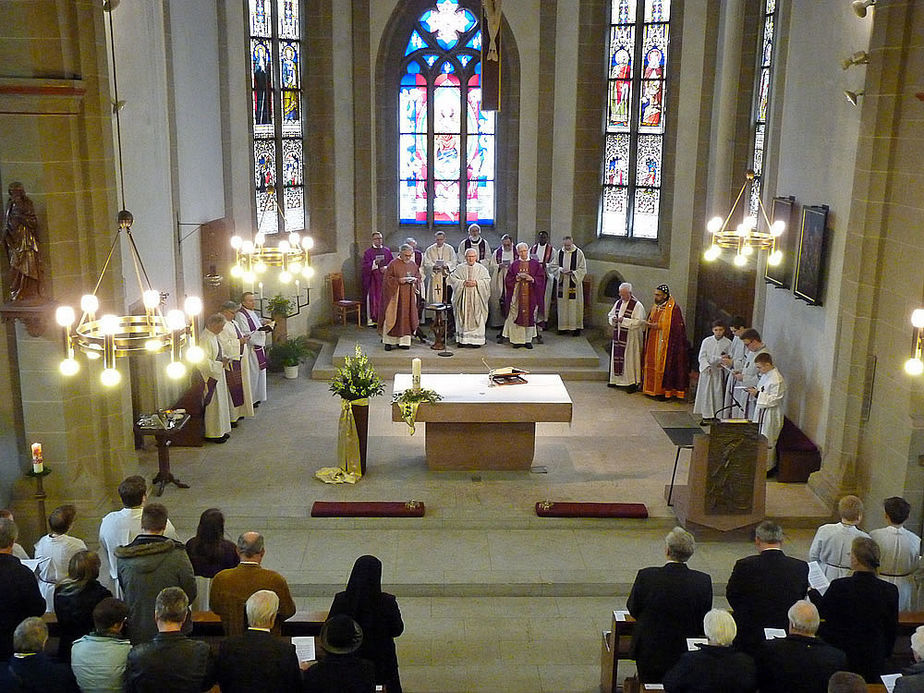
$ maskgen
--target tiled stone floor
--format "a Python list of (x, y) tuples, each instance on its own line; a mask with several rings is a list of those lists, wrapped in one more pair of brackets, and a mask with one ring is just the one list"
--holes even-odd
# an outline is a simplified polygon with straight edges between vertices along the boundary
[[(676, 452), (649, 412), (653, 410), (684, 410), (687, 404), (657, 402), (640, 394), (630, 396), (598, 382), (567, 382), (574, 404), (574, 423), (539, 425), (535, 464), (546, 472), (429, 472), (424, 461), (424, 430), (411, 438), (405, 425), (391, 422), (387, 398), (374, 399), (370, 415), (369, 474), (356, 486), (328, 486), (313, 479), (315, 469), (335, 464), (338, 403), (323, 381), (312, 381), (304, 375), (294, 382), (271, 376), (270, 399), (223, 444), (171, 451), (173, 472), (192, 487), (184, 491), (170, 486), (162, 498), (183, 538), (193, 534), (201, 510), (214, 506), (224, 510), (230, 537), (252, 528), (264, 532), (267, 542), (266, 565), (286, 574), (301, 609), (324, 609), (343, 586), (355, 557), (369, 552), (382, 558), (387, 589), (397, 594), (407, 628), (397, 645), (405, 691), (588, 692), (598, 690), (600, 633), (609, 623), (611, 609), (622, 607), (637, 569), (663, 561), (662, 539), (675, 520), (662, 495)], [(815, 525), (825, 520), (829, 512), (804, 485), (768, 484), (768, 515), (790, 519), (788, 550), (804, 557)], [(652, 517), (648, 520), (569, 520), (536, 518), (534, 503), (544, 499), (645, 502)], [(424, 500), (428, 514), (422, 519), (310, 519), (313, 500)], [(747, 542), (707, 541), (700, 544), (690, 566), (712, 573), (719, 605), (733, 562), (754, 549)], [(157, 471), (154, 447), (139, 453), (139, 470), (149, 478)], [(84, 536), (93, 536), (99, 518), (81, 517)], [(685, 451), (677, 479), (685, 478), (688, 455)]]

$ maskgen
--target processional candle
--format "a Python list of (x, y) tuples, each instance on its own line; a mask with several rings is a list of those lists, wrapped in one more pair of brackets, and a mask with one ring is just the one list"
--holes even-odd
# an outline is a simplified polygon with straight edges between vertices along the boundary
[(422, 363), (420, 358), (416, 357), (412, 359), (412, 388), (415, 390), (419, 390), (421, 386), (421, 367)]

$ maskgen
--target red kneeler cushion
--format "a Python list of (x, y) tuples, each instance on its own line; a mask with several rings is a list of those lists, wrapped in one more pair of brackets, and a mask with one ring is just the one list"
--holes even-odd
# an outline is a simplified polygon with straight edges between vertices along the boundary
[(312, 504), (311, 517), (423, 517), (425, 513), (425, 506), (423, 502), (412, 501), (408, 502), (359, 502), (339, 501), (333, 502), (317, 501)]
[(603, 518), (633, 518), (644, 519), (648, 518), (647, 507), (641, 503), (602, 503), (580, 502), (538, 502), (535, 506), (535, 513), (541, 517), (580, 517)]

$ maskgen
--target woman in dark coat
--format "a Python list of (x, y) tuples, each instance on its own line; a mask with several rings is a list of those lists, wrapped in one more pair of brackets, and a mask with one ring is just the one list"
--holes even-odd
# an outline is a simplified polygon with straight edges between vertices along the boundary
[(113, 596), (110, 590), (100, 584), (98, 580), (101, 562), (98, 553), (84, 550), (78, 552), (71, 557), (68, 567), (68, 576), (55, 587), (54, 598), (54, 609), (60, 630), (58, 657), (61, 662), (70, 662), (71, 645), (75, 640), (95, 630), (92, 614), (94, 608), (102, 600)]
[(187, 542), (186, 548), (196, 576), (212, 578), (222, 570), (236, 567), (240, 560), (237, 553), (235, 544), (224, 537), (224, 516), (218, 508), (211, 508), (204, 511), (201, 516), (196, 535)]
[(898, 591), (896, 586), (878, 578), (876, 573), (880, 559), (880, 550), (875, 541), (867, 537), (857, 537), (852, 541), (850, 556), (852, 575), (832, 581), (823, 596), (815, 590), (810, 590), (809, 595), (818, 608), (822, 621), (818, 634), (824, 641), (844, 651), (847, 655), (850, 670), (863, 676), (867, 683), (877, 683), (894, 646), (898, 620)]
[(385, 684), (389, 693), (401, 693), (401, 688), (394, 639), (402, 634), (404, 626), (395, 596), (381, 591), (382, 562), (374, 556), (366, 555), (357, 559), (353, 567), (346, 590), (336, 594), (328, 615), (346, 614), (355, 620), (361, 627), (363, 634), (362, 644), (356, 653), (358, 657), (372, 661), (375, 667), (377, 684)]

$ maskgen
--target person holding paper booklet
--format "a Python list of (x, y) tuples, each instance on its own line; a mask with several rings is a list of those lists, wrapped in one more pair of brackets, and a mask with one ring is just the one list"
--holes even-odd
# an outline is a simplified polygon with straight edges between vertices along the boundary
[(383, 237), (381, 233), (375, 232), (371, 235), (372, 245), (364, 251), (361, 266), (363, 300), (366, 310), (367, 326), (375, 326), (379, 317), (381, 310), (382, 293), (384, 281), (384, 272), (393, 259), (391, 249), (383, 245)]
[(488, 303), (491, 293), (491, 282), (488, 270), (477, 261), (477, 252), (474, 248), (465, 251), (464, 262), (458, 265), (450, 274), (448, 280), (453, 292), (452, 304), (454, 312), (457, 344), (459, 348), (478, 348), (485, 344), (485, 326), (489, 312)]
[(767, 346), (763, 343), (759, 332), (751, 327), (742, 332), (740, 338), (745, 347), (744, 363), (739, 372), (733, 373), (733, 377), (736, 381), (734, 385), (737, 400), (744, 408), (744, 417), (757, 422), (756, 405), (756, 397), (745, 391), (749, 388), (757, 386), (760, 374), (757, 369), (754, 359), (759, 353), (769, 353)]
[(328, 655), (305, 671), (304, 678), (303, 693), (372, 693), (375, 688), (375, 669), (371, 661), (358, 657), (356, 653), (363, 641), (362, 628), (349, 616), (342, 614), (330, 617), (322, 627), (319, 638), (321, 647)]
[(756, 408), (757, 420), (760, 425), (760, 432), (767, 440), (766, 470), (769, 474), (776, 466), (775, 446), (783, 425), (784, 418), (782, 410), (782, 405), (786, 392), (786, 384), (778, 369), (774, 365), (773, 360), (769, 353), (760, 353), (755, 356), (754, 364), (759, 374), (759, 379), (756, 386), (748, 388), (748, 393), (756, 398)]
[(447, 288), (447, 277), (457, 264), (457, 256), (454, 248), (445, 242), (445, 232), (439, 230), (434, 234), (435, 243), (429, 246), (424, 253), (422, 258), (425, 281), (425, 295), (427, 304), (437, 304), (448, 303), (450, 298)]
[(850, 670), (863, 676), (868, 683), (877, 683), (893, 650), (898, 625), (898, 590), (896, 586), (878, 578), (877, 571), (880, 564), (880, 552), (877, 543), (867, 536), (855, 538), (851, 544), (850, 559), (851, 576), (833, 580), (823, 596), (816, 589), (809, 592), (811, 600), (817, 605), (822, 622), (819, 631), (820, 638), (846, 652)]
[(272, 332), (275, 324), (272, 320), (264, 319), (256, 309), (256, 298), (253, 292), (243, 292), (241, 300), (241, 304), (234, 318), (240, 330), (242, 337), (247, 339), (246, 352), (249, 363), (249, 370), (251, 381), (251, 395), (254, 407), (267, 400), (266, 373), (268, 362), (265, 348), (267, 333)]
[(788, 612), (793, 603), (804, 598), (809, 589), (807, 562), (785, 555), (782, 550), (783, 530), (779, 524), (766, 519), (756, 527), (754, 541), (758, 554), (737, 560), (727, 584), (726, 595), (739, 629), (735, 644), (739, 649), (754, 654), (765, 640), (764, 631), (767, 627), (785, 629), (788, 623)]
[(844, 577), (850, 574), (850, 552), (852, 541), (858, 537), (870, 537), (856, 526), (863, 520), (863, 503), (856, 495), (848, 495), (841, 498), (838, 503), (840, 522), (822, 525), (817, 531), (811, 545), (809, 553), (809, 561), (818, 563), (828, 580)]
[(273, 635), (272, 631), (279, 607), (279, 596), (271, 590), (258, 590), (247, 599), (245, 605), (248, 627), (243, 634), (229, 637), (221, 642), (217, 662), (217, 681), (223, 693), (298, 693), (301, 685), (301, 673), (295, 645)]
[(722, 365), (722, 360), (729, 352), (731, 343), (725, 334), (725, 325), (720, 319), (712, 322), (712, 335), (703, 340), (698, 358), (699, 372), (699, 378), (693, 411), (694, 415), (698, 414), (703, 421), (714, 420), (717, 412), (722, 409), (724, 402), (725, 377)]
[(769, 638), (762, 642), (755, 655), (758, 669), (758, 680), (761, 693), (825, 693), (831, 675), (848, 667), (846, 653), (815, 637), (820, 624), (818, 609), (809, 601), (802, 599), (794, 603), (788, 610), (788, 636), (781, 638)]
[(910, 667), (903, 670), (901, 675), (895, 682), (894, 693), (924, 693), (924, 626), (919, 626), (911, 636), (911, 648), (915, 663)]

